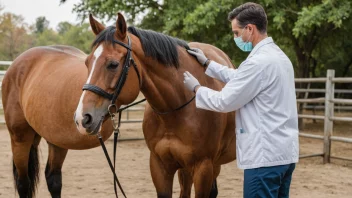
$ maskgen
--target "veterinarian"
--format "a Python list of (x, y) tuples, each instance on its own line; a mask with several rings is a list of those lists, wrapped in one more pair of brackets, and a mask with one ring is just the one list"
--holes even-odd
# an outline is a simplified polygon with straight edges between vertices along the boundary
[(239, 168), (244, 170), (244, 178), (243, 197), (248, 198), (262, 197), (269, 198), (282, 198), (289, 197), (289, 192), (292, 175), (299, 157), (298, 124), (293, 66), (286, 54), (275, 44), (272, 38), (267, 36), (267, 16), (262, 6), (254, 3), (244, 3), (229, 13), (228, 18), (231, 23), (235, 42), (239, 49), (246, 52), (250, 52), (246, 60), (236, 70), (222, 65), (207, 58), (201, 50), (195, 48), (187, 51), (196, 57), (200, 64), (206, 67), (206, 75), (226, 83), (221, 91), (216, 91), (200, 85), (197, 79), (188, 72), (184, 72), (184, 84), (186, 88), (196, 93), (196, 104), (197, 108), (224, 113), (236, 110), (236, 119), (237, 163)]

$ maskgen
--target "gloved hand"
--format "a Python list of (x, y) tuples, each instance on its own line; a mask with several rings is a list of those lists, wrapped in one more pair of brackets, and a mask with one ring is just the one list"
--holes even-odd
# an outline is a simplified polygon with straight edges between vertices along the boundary
[(191, 74), (187, 71), (183, 74), (184, 76), (184, 81), (183, 81), (186, 88), (191, 91), (195, 92), (195, 90), (196, 86), (200, 86), (199, 81)]
[(208, 60), (208, 59), (204, 54), (202, 50), (197, 48), (191, 48), (191, 50), (187, 50), (188, 53), (196, 57), (199, 63), (203, 66), (207, 66), (206, 63)]

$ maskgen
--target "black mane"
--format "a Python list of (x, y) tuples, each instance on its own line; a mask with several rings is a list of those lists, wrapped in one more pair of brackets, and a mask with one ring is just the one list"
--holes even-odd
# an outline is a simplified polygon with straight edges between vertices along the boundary
[[(139, 38), (146, 56), (151, 57), (161, 63), (167, 66), (174, 66), (177, 68), (179, 65), (178, 54), (177, 47), (180, 46), (189, 49), (188, 44), (184, 41), (177, 38), (171, 37), (154, 31), (148, 30), (143, 30), (132, 26), (128, 27), (128, 31), (132, 34)], [(117, 28), (113, 26), (109, 26), (98, 35), (97, 36), (92, 45), (93, 46), (99, 45), (103, 41), (114, 45), (113, 39), (114, 41), (114, 34)]]

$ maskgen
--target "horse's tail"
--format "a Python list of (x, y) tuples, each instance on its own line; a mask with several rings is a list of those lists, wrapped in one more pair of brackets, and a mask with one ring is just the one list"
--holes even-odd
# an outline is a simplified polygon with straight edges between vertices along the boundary
[[(38, 147), (33, 145), (32, 144), (29, 155), (28, 168), (29, 188), (27, 197), (30, 198), (34, 197), (36, 192), (37, 183), (39, 180), (39, 170), (40, 166), (38, 156)], [(18, 180), (18, 176), (16, 167), (13, 161), (13, 173), (15, 184), (16, 185), (15, 188), (19, 185)]]

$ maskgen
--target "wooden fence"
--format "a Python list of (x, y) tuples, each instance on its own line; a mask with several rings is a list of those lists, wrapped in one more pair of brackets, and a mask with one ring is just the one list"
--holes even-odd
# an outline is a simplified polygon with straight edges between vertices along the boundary
[[(335, 104), (339, 104), (352, 105), (352, 99), (342, 99), (334, 97), (336, 92), (334, 88), (336, 83), (352, 83), (352, 78), (335, 78), (335, 70), (327, 70), (327, 78), (313, 78), (295, 79), (295, 83), (325, 83), (325, 89), (301, 89), (297, 91), (304, 92), (316, 92), (325, 93), (325, 98), (313, 98), (297, 99), (297, 103), (324, 103), (324, 109), (325, 113), (324, 116), (299, 114), (297, 117), (307, 119), (317, 119), (324, 120), (324, 135), (316, 135), (304, 133), (299, 133), (300, 136), (310, 138), (323, 140), (324, 145), (322, 153), (317, 153), (305, 155), (301, 155), (300, 158), (305, 158), (309, 157), (322, 156), (324, 163), (329, 163), (331, 158), (347, 160), (352, 160), (352, 158), (343, 157), (339, 156), (331, 156), (331, 145), (332, 141), (336, 141), (348, 143), (352, 143), (352, 138), (340, 137), (333, 135), (333, 121), (337, 121), (352, 122), (352, 117), (338, 117), (334, 116), (334, 109)], [(344, 93), (350, 93), (351, 90), (344, 90)]]
[[(352, 90), (335, 90), (334, 87), (335, 83), (352, 83), (352, 78), (335, 78), (335, 70), (328, 70), (326, 78), (296, 78), (295, 81), (297, 83), (308, 83), (308, 89), (296, 89), (296, 92), (305, 92), (305, 98), (301, 99), (297, 99), (297, 103), (305, 103), (303, 104), (312, 103), (320, 103), (324, 105), (325, 116), (316, 115), (312, 115), (300, 114), (297, 116), (302, 119), (309, 119), (324, 120), (324, 135), (315, 135), (301, 132), (298, 134), (302, 137), (317, 139), (323, 140), (324, 146), (322, 152), (305, 155), (301, 155), (300, 158), (305, 158), (319, 156), (323, 156), (323, 163), (329, 163), (331, 158), (341, 159), (346, 160), (352, 160), (352, 158), (343, 157), (339, 156), (331, 156), (331, 142), (336, 141), (348, 143), (352, 143), (352, 138), (340, 137), (333, 135), (333, 121), (339, 121), (352, 122), (352, 117), (334, 117), (335, 104), (339, 104), (352, 105), (352, 99), (344, 99), (334, 98), (335, 93), (352, 93)], [(135, 123), (142, 122), (142, 119), (130, 119), (129, 116), (130, 112), (137, 111), (144, 111), (143, 107), (140, 106), (136, 108), (130, 108), (125, 111), (126, 115), (126, 119), (121, 120), (124, 123)], [(321, 98), (307, 98), (309, 92), (325, 93), (325, 97)], [(311, 83), (325, 83), (325, 89), (309, 89)], [(12, 63), (9, 61), (0, 61), (0, 65), (9, 65)], [(4, 71), (0, 71), (0, 80), (2, 80), (3, 76), (6, 72)], [(346, 107), (339, 107), (346, 110), (351, 109), (351, 105)], [(4, 123), (4, 121), (0, 121), (0, 123)]]

